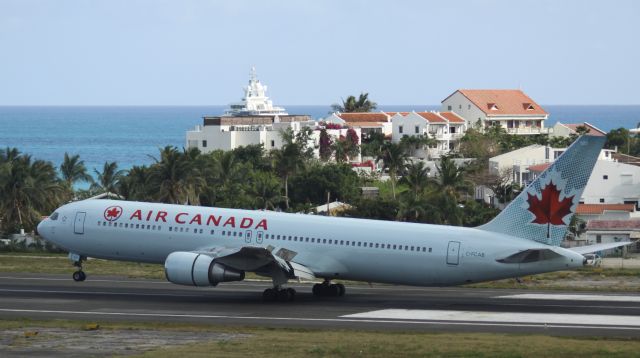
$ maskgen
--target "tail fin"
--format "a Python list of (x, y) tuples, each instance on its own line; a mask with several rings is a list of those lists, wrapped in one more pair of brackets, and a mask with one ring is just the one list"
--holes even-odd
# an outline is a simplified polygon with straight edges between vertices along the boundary
[(478, 227), (478, 229), (515, 236), (551, 245), (558, 246), (564, 238), (569, 223), (574, 215), (584, 189), (606, 139), (605, 137), (583, 135), (571, 145), (568, 149), (496, 217), (488, 223)]

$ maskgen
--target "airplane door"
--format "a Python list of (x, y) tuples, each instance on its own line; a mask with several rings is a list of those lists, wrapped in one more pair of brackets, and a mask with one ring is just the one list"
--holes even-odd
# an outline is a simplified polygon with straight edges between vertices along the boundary
[(84, 225), (86, 214), (86, 212), (77, 212), (75, 217), (74, 226), (74, 233), (77, 234), (84, 234)]
[(450, 241), (448, 245), (447, 254), (447, 264), (452, 265), (458, 265), (459, 263), (459, 256), (460, 242), (454, 241)]

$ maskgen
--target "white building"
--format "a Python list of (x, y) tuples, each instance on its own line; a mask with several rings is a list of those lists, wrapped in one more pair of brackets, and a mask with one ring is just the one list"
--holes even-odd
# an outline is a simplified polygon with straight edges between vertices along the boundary
[(356, 112), (346, 113), (334, 112), (322, 120), (322, 122), (341, 125), (360, 129), (363, 135), (367, 135), (374, 132), (382, 133), (386, 136), (391, 136), (392, 130), (391, 116), (397, 112), (391, 114), (384, 112)]
[[(528, 146), (493, 157), (489, 159), (489, 170), (492, 175), (501, 175), (508, 172), (512, 173), (512, 180), (522, 186), (527, 185), (532, 181), (540, 174), (556, 159), (567, 149), (565, 148), (554, 148), (537, 144)], [(613, 162), (612, 155), (615, 150), (603, 149), (600, 154), (597, 162), (604, 161)]]
[(491, 125), (500, 124), (509, 134), (539, 134), (548, 132), (544, 127), (544, 122), (548, 117), (548, 113), (521, 90), (475, 90), (461, 89), (456, 91), (442, 101), (441, 111), (453, 111), (465, 119), (469, 128), (474, 127), (478, 122), (484, 128)]
[[(638, 252), (638, 241), (640, 238), (640, 219), (632, 219), (630, 220), (592, 220), (587, 223), (586, 228), (586, 233), (583, 235), (586, 241), (585, 245), (589, 245), (603, 243), (609, 243), (625, 241), (635, 241), (636, 243), (622, 249), (627, 249), (632, 252)], [(608, 254), (614, 250), (607, 250)]]
[(459, 149), (460, 140), (466, 130), (466, 124), (464, 119), (452, 112), (408, 112), (396, 113), (391, 117), (392, 127), (392, 142), (397, 143), (401, 142), (403, 137), (412, 136), (427, 136), (434, 139), (435, 143), (427, 147), (416, 147), (411, 156), (424, 159), (431, 158), (437, 158), (450, 152)]

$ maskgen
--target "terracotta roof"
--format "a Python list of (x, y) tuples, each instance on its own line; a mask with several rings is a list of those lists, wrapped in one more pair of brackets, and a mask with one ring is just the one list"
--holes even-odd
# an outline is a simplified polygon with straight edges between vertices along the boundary
[(411, 112), (384, 112), (391, 117), (397, 114), (402, 114), (400, 115), (405, 116)]
[(446, 119), (433, 112), (415, 112), (419, 115), (425, 119), (430, 123), (447, 123)]
[(592, 125), (587, 122), (582, 123), (572, 124), (568, 124), (560, 123), (564, 126), (568, 128), (575, 133), (577, 133), (577, 127), (581, 126), (585, 126), (586, 127), (590, 130), (588, 134), (588, 135), (595, 136), (606, 136), (605, 132)]
[(640, 230), (640, 219), (633, 219), (629, 220), (589, 220), (586, 226), (587, 230)]
[(388, 115), (382, 112), (354, 112), (350, 113), (335, 114), (346, 122), (388, 122)]
[(459, 92), (466, 97), (475, 105), (488, 116), (513, 115), (547, 115), (548, 113), (539, 105), (523, 92), (520, 90), (479, 90), (461, 89), (453, 93)]
[(348, 122), (348, 126), (351, 127), (358, 127), (367, 128), (376, 127), (376, 128), (385, 126), (383, 125), (385, 124), (378, 122)]
[(528, 167), (529, 171), (538, 172), (542, 172), (548, 168), (551, 164), (552, 163), (544, 163), (542, 164), (532, 165)]
[(576, 210), (576, 214), (602, 214), (606, 211), (620, 211), (635, 212), (635, 204), (579, 204)]
[(453, 112), (439, 112), (440, 116), (445, 118), (446, 119), (451, 123), (465, 123), (465, 120), (457, 114)]

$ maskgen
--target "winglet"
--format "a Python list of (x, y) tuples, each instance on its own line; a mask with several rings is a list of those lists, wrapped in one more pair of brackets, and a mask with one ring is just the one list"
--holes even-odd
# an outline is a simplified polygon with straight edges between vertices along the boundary
[(515, 236), (555, 246), (559, 246), (565, 236), (568, 225), (575, 212), (583, 191), (586, 186), (594, 166), (607, 137), (583, 135), (572, 144), (568, 149), (496, 217), (488, 223), (478, 227), (478, 229)]

